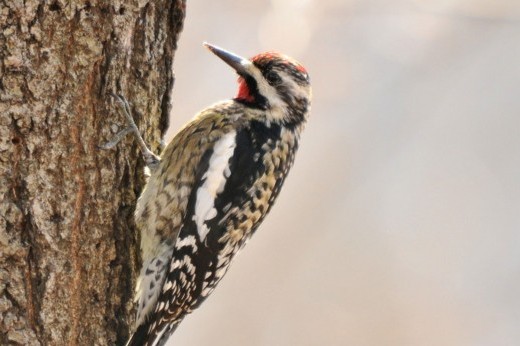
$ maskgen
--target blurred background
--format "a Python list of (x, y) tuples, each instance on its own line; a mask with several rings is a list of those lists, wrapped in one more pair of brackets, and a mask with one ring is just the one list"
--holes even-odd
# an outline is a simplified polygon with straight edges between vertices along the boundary
[(170, 345), (188, 346), (385, 345), (520, 345), (520, 0), (219, 0), (215, 1), (189, 0), (187, 16), (175, 62), (176, 79), (172, 123), (167, 140), (200, 109), (236, 94), (236, 77), (230, 68), (200, 46), (204, 40), (248, 57), (265, 50), (278, 50), (301, 60), (311, 75), (314, 93), (312, 115), (302, 139), (296, 163), (275, 207), (210, 298), (181, 324)]

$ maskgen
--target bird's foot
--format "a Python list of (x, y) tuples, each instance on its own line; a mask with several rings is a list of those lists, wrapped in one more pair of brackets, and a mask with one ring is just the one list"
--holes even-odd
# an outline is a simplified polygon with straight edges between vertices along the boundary
[(120, 108), (127, 121), (128, 126), (119, 132), (108, 142), (100, 146), (101, 149), (106, 149), (106, 150), (114, 148), (126, 135), (133, 132), (137, 140), (143, 156), (145, 161), (146, 166), (152, 171), (157, 167), (161, 159), (156, 155), (148, 148), (137, 127), (131, 113), (131, 109), (129, 104), (125, 97), (121, 95), (110, 94), (117, 102), (120, 106)]

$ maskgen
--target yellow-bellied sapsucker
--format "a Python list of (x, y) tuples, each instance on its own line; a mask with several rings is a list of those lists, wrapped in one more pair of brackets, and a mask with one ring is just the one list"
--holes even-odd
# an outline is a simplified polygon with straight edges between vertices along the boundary
[[(182, 129), (167, 146), (159, 158), (149, 152), (137, 131), (136, 133), (152, 173), (137, 203), (135, 218), (141, 233), (142, 269), (137, 285), (138, 310), (135, 330), (127, 345), (164, 345), (182, 319), (199, 305), (213, 290), (225, 274), (234, 256), (243, 246), (262, 221), (274, 203), (294, 159), (300, 135), (309, 113), (311, 92), (307, 71), (295, 60), (277, 53), (262, 53), (248, 60), (209, 44), (204, 45), (237, 71), (239, 88), (236, 98), (218, 103), (204, 110)], [(125, 112), (135, 131), (128, 104), (121, 99), (125, 107)]]

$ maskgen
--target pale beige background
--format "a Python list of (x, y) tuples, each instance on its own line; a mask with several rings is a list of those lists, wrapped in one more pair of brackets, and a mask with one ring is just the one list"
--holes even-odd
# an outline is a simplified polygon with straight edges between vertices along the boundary
[(247, 56), (269, 49), (277, 49), (302, 60), (310, 72), (314, 88), (313, 110), (295, 165), (274, 210), (232, 266), (224, 280), (204, 305), (181, 324), (170, 345), (181, 346), (390, 345), (520, 345), (520, 0), (280, 0), (264, 1), (226, 0), (188, 0), (188, 14), (175, 63), (177, 78), (174, 94), (174, 119), (169, 136), (201, 109), (218, 100), (235, 96), (235, 78), (230, 69), (200, 45), (205, 40)]

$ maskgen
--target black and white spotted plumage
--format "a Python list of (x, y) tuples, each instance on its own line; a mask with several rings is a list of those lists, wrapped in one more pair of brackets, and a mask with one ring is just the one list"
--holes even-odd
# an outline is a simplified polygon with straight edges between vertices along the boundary
[(203, 111), (179, 132), (162, 153), (159, 165), (152, 173), (136, 207), (136, 220), (142, 234), (142, 246), (143, 267), (138, 284), (139, 309), (136, 328), (127, 345), (164, 345), (182, 319), (205, 300), (225, 274), (234, 256), (246, 243), (271, 208), (292, 165), (298, 145), (298, 141), (309, 111), (311, 92), (307, 73), (303, 67), (292, 59), (273, 53), (266, 53), (247, 60), (210, 45), (212, 51), (235, 69), (239, 75), (239, 93), (235, 99), (218, 103)]

